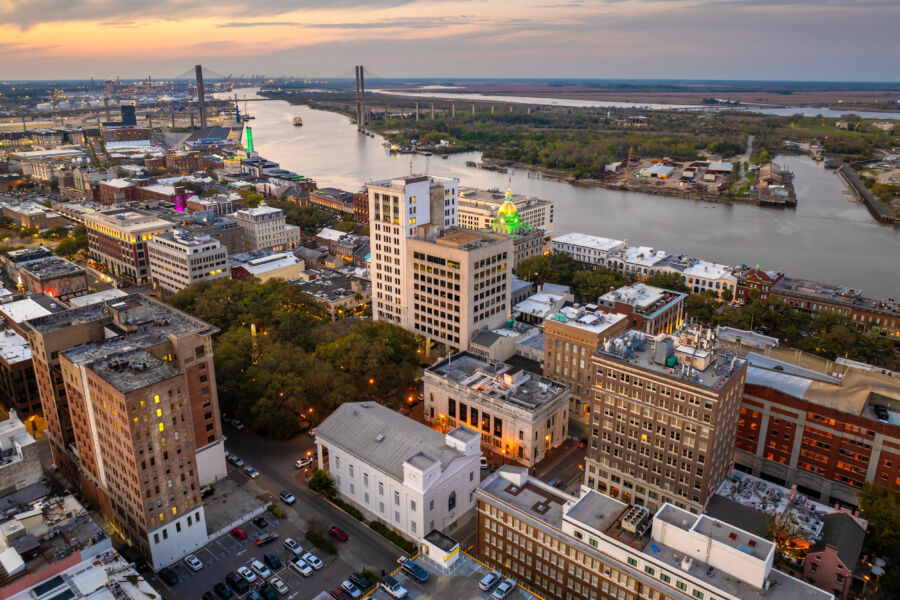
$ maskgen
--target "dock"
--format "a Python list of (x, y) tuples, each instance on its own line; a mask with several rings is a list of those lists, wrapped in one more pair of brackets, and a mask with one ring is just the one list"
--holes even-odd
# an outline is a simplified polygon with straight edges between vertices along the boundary
[(849, 165), (843, 164), (836, 171), (838, 175), (853, 192), (862, 203), (866, 205), (872, 215), (878, 222), (888, 224), (895, 224), (897, 220), (892, 210), (883, 202), (874, 196), (871, 192), (859, 178)]

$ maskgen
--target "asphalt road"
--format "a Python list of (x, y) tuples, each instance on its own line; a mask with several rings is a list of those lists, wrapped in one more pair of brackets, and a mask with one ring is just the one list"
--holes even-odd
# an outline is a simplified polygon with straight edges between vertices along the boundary
[[(358, 520), (337, 508), (309, 490), (303, 477), (311, 475), (313, 467), (307, 471), (295, 469), (294, 464), (297, 459), (306, 455), (307, 451), (315, 452), (313, 437), (303, 434), (287, 441), (274, 441), (263, 438), (247, 429), (239, 432), (225, 424), (227, 450), (243, 459), (245, 463), (257, 469), (261, 474), (254, 483), (276, 496), (281, 490), (289, 490), (298, 500), (291, 507), (306, 526), (313, 518), (326, 527), (336, 525), (346, 532), (350, 538), (346, 543), (335, 542), (342, 560), (357, 570), (367, 569), (379, 574), (382, 569), (389, 571), (402, 551)], [(309, 545), (304, 538), (301, 543)]]

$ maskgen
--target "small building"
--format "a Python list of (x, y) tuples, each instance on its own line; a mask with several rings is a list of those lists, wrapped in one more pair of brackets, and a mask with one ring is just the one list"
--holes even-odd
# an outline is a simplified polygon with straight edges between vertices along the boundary
[(372, 289), (371, 282), (361, 278), (351, 276), (337, 271), (327, 270), (321, 272), (309, 271), (302, 273), (300, 278), (289, 282), (298, 286), (303, 292), (311, 295), (326, 306), (333, 321), (351, 316), (362, 314), (371, 303), (371, 297)]
[(764, 300), (768, 297), (773, 286), (784, 277), (784, 273), (771, 270), (766, 270), (760, 269), (757, 265), (757, 268), (745, 267), (741, 267), (736, 271), (737, 283), (734, 301), (736, 304), (743, 305), (747, 304), (752, 301), (754, 297)]
[(40, 246), (6, 253), (2, 257), (6, 273), (21, 291), (29, 294), (43, 292), (64, 301), (87, 293), (88, 288), (85, 269), (63, 258), (53, 255), (49, 249)]
[(621, 314), (625, 316), (630, 328), (654, 335), (661, 333), (672, 333), (680, 327), (683, 319), (686, 294), (638, 283), (609, 292), (598, 299), (597, 308), (600, 312)]
[(552, 238), (552, 254), (564, 253), (568, 254), (576, 261), (592, 268), (600, 267), (607, 268), (607, 258), (626, 247), (626, 242), (607, 238), (580, 233), (570, 233)]
[(661, 164), (656, 164), (640, 170), (639, 173), (640, 177), (644, 178), (665, 180), (670, 178), (675, 169), (673, 167)]
[(559, 446), (567, 437), (570, 391), (566, 385), (505, 363), (489, 362), (468, 352), (459, 352), (428, 367), (423, 377), (426, 421), (446, 430), (463, 425), (481, 433), (481, 447), (495, 456), (531, 467), (542, 460), (550, 449)]
[(562, 309), (566, 304), (574, 302), (574, 296), (569, 292), (569, 287), (555, 284), (543, 283), (536, 294), (529, 296), (512, 307), (512, 313), (515, 319), (524, 323), (539, 325)]
[(718, 174), (725, 174), (730, 175), (733, 171), (733, 163), (729, 162), (711, 162), (707, 167), (707, 173)]
[[(374, 402), (343, 403), (316, 428), (316, 443), (319, 469), (327, 469), (340, 495), (363, 512), (367, 518), (379, 521), (407, 538), (420, 542), (426, 534), (436, 529), (446, 530), (462, 519), (469, 519), (475, 504), (474, 492), (479, 480), (480, 437), (479, 431), (460, 426), (442, 433)], [(324, 453), (328, 449), (327, 465)]]
[(38, 446), (33, 437), (28, 432), (25, 425), (19, 418), (15, 410), (10, 410), (8, 419), (0, 422), (0, 496), (4, 496), (13, 492), (38, 483), (43, 475)]
[(280, 278), (288, 281), (298, 278), (305, 269), (305, 261), (292, 252), (276, 252), (269, 250), (255, 250), (244, 253), (228, 256), (232, 277), (237, 280), (248, 281), (255, 278), (262, 282), (275, 278)]

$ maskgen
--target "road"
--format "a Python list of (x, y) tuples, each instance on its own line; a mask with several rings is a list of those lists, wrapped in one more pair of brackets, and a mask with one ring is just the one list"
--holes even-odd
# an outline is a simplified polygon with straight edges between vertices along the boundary
[(276, 496), (282, 490), (289, 490), (298, 500), (292, 507), (308, 524), (310, 520), (317, 519), (327, 526), (336, 525), (348, 533), (350, 540), (338, 546), (342, 559), (349, 564), (367, 568), (376, 573), (382, 569), (389, 570), (402, 551), (355, 518), (338, 509), (310, 490), (303, 477), (311, 475), (312, 469), (307, 473), (294, 467), (295, 461), (310, 451), (315, 453), (313, 437), (303, 434), (287, 441), (275, 441), (263, 438), (247, 429), (239, 432), (225, 424), (227, 434), (226, 449), (257, 469), (261, 473), (255, 484)]

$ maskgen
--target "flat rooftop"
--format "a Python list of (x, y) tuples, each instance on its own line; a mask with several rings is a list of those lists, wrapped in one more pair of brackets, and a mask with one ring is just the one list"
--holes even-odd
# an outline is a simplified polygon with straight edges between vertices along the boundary
[(586, 306), (568, 306), (561, 308), (559, 312), (547, 318), (549, 319), (593, 334), (600, 334), (614, 326), (627, 320), (627, 315), (597, 311), (594, 305)]
[(628, 509), (628, 505), (604, 494), (593, 492), (587, 492), (566, 512), (566, 517), (600, 532), (604, 532), (618, 523), (621, 516)]
[(354, 297), (358, 293), (371, 292), (371, 282), (336, 272), (329, 272), (309, 281), (305, 281), (301, 279), (289, 282), (297, 285), (302, 291), (326, 302), (335, 302)]
[[(655, 338), (637, 330), (632, 329), (610, 340), (597, 351), (597, 355), (610, 358), (664, 375), (681, 379), (690, 384), (716, 389), (728, 381), (747, 361), (737, 356), (713, 351), (710, 346), (714, 340), (714, 332), (708, 328), (702, 331), (689, 328), (684, 328), (670, 335), (662, 335)], [(658, 354), (656, 348), (657, 344), (671, 345), (672, 354), (667, 354), (662, 348)]]
[(10, 327), (0, 327), (0, 356), (7, 364), (12, 365), (32, 359), (32, 355), (29, 342)]
[(85, 272), (83, 268), (63, 258), (54, 256), (35, 260), (19, 264), (19, 268), (31, 273), (40, 278), (51, 278), (81, 272)]
[(124, 394), (148, 387), (178, 376), (181, 372), (169, 364), (157, 358), (142, 348), (132, 340), (126, 339), (85, 346), (64, 352), (64, 355), (75, 363), (93, 371), (105, 381)]
[[(461, 205), (467, 205), (479, 208), (484, 208), (495, 212), (506, 199), (506, 195), (498, 190), (492, 191), (469, 187), (460, 187), (458, 202)], [(512, 193), (509, 197), (510, 201), (520, 210), (540, 206), (546, 206), (554, 204), (551, 201), (527, 195)]]
[(130, 208), (125, 208), (96, 212), (86, 215), (88, 221), (130, 233), (134, 233), (146, 230), (153, 229), (172, 227), (171, 222), (159, 218), (149, 213)]
[(129, 295), (120, 289), (114, 288), (110, 289), (85, 295), (70, 299), (68, 303), (71, 307), (75, 308), (87, 306), (105, 301), (123, 297)]
[(613, 308), (616, 302), (630, 305), (633, 310), (649, 318), (653, 318), (685, 298), (687, 294), (672, 291), (640, 283), (636, 283), (606, 293), (599, 298), (599, 303)]
[(428, 241), (435, 244), (449, 247), (453, 247), (465, 250), (470, 250), (504, 242), (507, 238), (503, 236), (486, 232), (456, 228), (444, 229), (434, 240), (422, 240), (420, 237), (419, 241)]
[(772, 290), (777, 292), (794, 294), (816, 300), (821, 300), (833, 303), (881, 312), (894, 315), (900, 315), (900, 302), (896, 301), (880, 300), (864, 297), (860, 289), (851, 288), (809, 280), (788, 277), (784, 277), (772, 286)]
[(491, 399), (509, 404), (513, 407), (533, 412), (564, 396), (568, 389), (565, 385), (505, 363), (492, 363), (468, 352), (461, 352), (438, 361), (426, 369), (426, 372), (445, 380), (469, 388), (474, 392)]
[(19, 323), (33, 319), (65, 311), (67, 307), (64, 303), (42, 293), (36, 293), (24, 299), (10, 302), (0, 305), (0, 312), (4, 313), (8, 318), (14, 322)]
[(570, 233), (554, 237), (552, 243), (568, 244), (606, 252), (612, 251), (621, 248), (626, 243), (623, 241), (581, 233)]
[(565, 504), (578, 501), (576, 497), (571, 496), (536, 479), (528, 476), (526, 467), (503, 466), (483, 480), (477, 489), (482, 492), (507, 504), (539, 521), (561, 530)]

